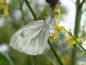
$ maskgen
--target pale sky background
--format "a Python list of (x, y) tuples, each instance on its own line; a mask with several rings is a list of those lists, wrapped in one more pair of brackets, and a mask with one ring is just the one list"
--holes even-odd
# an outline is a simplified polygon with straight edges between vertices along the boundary
[[(68, 11), (67, 10), (68, 13), (64, 18), (62, 25), (66, 27), (66, 28), (70, 28), (72, 31), (73, 33), (75, 23), (75, 19), (76, 11), (75, 1), (73, 0), (61, 0), (62, 4), (66, 6), (64, 7), (66, 7)], [(82, 16), (81, 23), (81, 27), (85, 21), (85, 17), (86, 13), (84, 12)]]
[[(73, 33), (74, 31), (75, 19), (76, 11), (75, 0), (61, 0), (62, 4), (66, 6), (64, 7), (67, 7), (68, 11), (67, 10), (68, 14), (64, 17), (64, 19), (62, 23), (62, 25), (66, 27), (66, 29), (71, 29)], [(81, 23), (81, 27), (84, 23), (86, 23), (85, 19), (86, 21), (86, 13), (85, 11), (82, 15)], [(82, 46), (86, 49), (86, 40), (84, 41), (83, 42)], [(86, 5), (84, 5), (84, 8), (86, 8)], [(86, 32), (86, 29), (85, 30)]]
[(74, 27), (75, 17), (75, 5), (74, 1), (70, 0), (61, 0), (62, 4), (67, 8), (67, 15), (64, 16), (64, 21), (63, 19), (62, 25), (66, 27), (66, 29), (71, 29), (73, 32)]

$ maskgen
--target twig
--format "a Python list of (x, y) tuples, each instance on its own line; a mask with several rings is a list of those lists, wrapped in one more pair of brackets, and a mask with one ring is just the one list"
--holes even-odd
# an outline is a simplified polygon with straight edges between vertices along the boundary
[(29, 2), (27, 1), (29, 0), (25, 0), (26, 5), (27, 5), (31, 12), (35, 20), (37, 20), (37, 18)]
[(34, 56), (30, 56), (31, 61), (32, 65), (35, 65), (35, 58), (34, 60), (35, 57)]
[(48, 43), (55, 56), (60, 65), (64, 65), (63, 64), (60, 58), (59, 57), (59, 56), (55, 50), (51, 42), (50, 41), (49, 39), (48, 42)]
[[(61, 60), (55, 50), (50, 41), (48, 39), (48, 43), (50, 47), (56, 58), (60, 65), (64, 65), (63, 64)], [(32, 8), (27, 0), (25, 0), (26, 3), (29, 9), (30, 9), (35, 20), (38, 20), (35, 14), (36, 13), (34, 13)]]
[(67, 32), (73, 39), (74, 41), (75, 39), (75, 41), (80, 48), (83, 49), (84, 52), (86, 52), (86, 50), (80, 45), (81, 43), (77, 41), (77, 40), (71, 33), (66, 30), (63, 31)]
[[(80, 0), (77, 0), (76, 5), (76, 16), (75, 23), (74, 34), (75, 38), (78, 38), (79, 31), (80, 27), (81, 15), (82, 11), (81, 13), (82, 5), (84, 5), (80, 3)], [(71, 65), (76, 65), (76, 59), (77, 49), (77, 45), (75, 43), (73, 46), (74, 48), (72, 50), (71, 63)], [(83, 3), (83, 2), (82, 1), (82, 3)]]
[(24, 24), (26, 24), (26, 21), (24, 15), (23, 7), (23, 3), (24, 1), (19, 0), (20, 5), (20, 9), (22, 14), (22, 19), (23, 17)]

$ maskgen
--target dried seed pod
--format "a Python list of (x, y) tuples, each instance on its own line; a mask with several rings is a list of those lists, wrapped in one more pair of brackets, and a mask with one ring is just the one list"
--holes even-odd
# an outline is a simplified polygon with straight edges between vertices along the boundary
[(61, 1), (58, 0), (46, 0), (46, 2), (51, 6), (49, 7), (54, 8), (56, 5), (57, 4)]

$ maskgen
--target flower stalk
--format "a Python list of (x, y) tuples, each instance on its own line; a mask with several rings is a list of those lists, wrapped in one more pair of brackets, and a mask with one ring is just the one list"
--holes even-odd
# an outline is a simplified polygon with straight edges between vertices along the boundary
[(27, 5), (31, 12), (35, 20), (37, 20), (37, 18), (29, 2), (27, 1), (29, 0), (25, 0), (26, 5)]
[(64, 65), (61, 60), (59, 56), (55, 50), (50, 40), (48, 40), (48, 43), (50, 47), (56, 58), (60, 65)]
[[(80, 10), (82, 10), (82, 6), (85, 0), (83, 0), (80, 4), (80, 0), (77, 0), (76, 5), (76, 16), (75, 23), (74, 34), (75, 38), (78, 38), (78, 36), (80, 28), (80, 24), (82, 11)], [(72, 54), (71, 61), (71, 65), (76, 65), (76, 60), (77, 48), (77, 44), (75, 44), (73, 45)]]
[(20, 5), (20, 9), (22, 14), (22, 18), (24, 22), (25, 25), (26, 23), (26, 21), (24, 16), (23, 5), (23, 1), (19, 0)]
[[(49, 39), (48, 42), (48, 43), (51, 49), (55, 56), (57, 60), (60, 65), (64, 65), (63, 64), (57, 53), (54, 48)], [(30, 10), (35, 20), (38, 20), (31, 6), (27, 0), (25, 0), (25, 2)]]

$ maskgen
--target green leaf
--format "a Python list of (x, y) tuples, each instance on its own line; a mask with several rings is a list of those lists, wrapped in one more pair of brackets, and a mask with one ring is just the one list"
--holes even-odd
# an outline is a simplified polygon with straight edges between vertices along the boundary
[(10, 61), (8, 59), (6, 55), (0, 52), (0, 65), (10, 65)]

